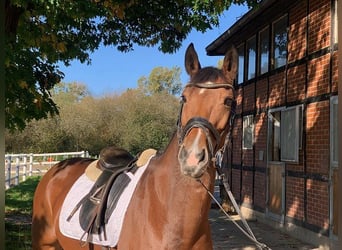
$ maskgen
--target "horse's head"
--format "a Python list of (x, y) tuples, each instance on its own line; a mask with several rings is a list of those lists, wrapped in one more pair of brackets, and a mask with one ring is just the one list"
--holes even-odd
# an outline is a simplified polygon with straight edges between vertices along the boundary
[(186, 50), (185, 61), (186, 72), (190, 75), (190, 81), (186, 86), (182, 94), (182, 105), (178, 123), (178, 132), (180, 147), (178, 155), (181, 171), (184, 175), (196, 178), (200, 178), (211, 164), (212, 160), (218, 151), (226, 146), (227, 140), (227, 136), (230, 130), (232, 115), (235, 103), (233, 86), (233, 82), (236, 76), (237, 70), (237, 60), (238, 56), (235, 48), (229, 49), (224, 58), (222, 70), (212, 67), (201, 68), (198, 56), (192, 44)]

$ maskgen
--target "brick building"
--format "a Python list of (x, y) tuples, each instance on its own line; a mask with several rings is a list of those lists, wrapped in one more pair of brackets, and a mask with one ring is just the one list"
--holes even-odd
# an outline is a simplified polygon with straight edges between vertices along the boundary
[(269, 221), (285, 230), (290, 230), (299, 236), (302, 231), (312, 241), (313, 237), (329, 246), (337, 239), (338, 228), (338, 195), (338, 132), (337, 121), (338, 87), (337, 26), (337, 0), (264, 0), (258, 8), (247, 13), (206, 48), (208, 55), (223, 55), (232, 44), (237, 48), (239, 56), (238, 74), (236, 83), (237, 111), (233, 132), (230, 171), (231, 187), (235, 197), (245, 211)]

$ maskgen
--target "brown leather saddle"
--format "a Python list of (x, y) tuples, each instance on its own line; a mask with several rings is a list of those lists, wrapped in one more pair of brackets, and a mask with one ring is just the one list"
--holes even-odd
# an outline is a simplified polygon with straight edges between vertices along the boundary
[[(88, 234), (88, 237), (92, 233), (98, 234), (105, 233), (105, 225), (116, 206), (119, 198), (124, 189), (130, 181), (130, 179), (125, 173), (129, 171), (134, 173), (137, 168), (136, 163), (137, 157), (133, 157), (130, 153), (125, 150), (111, 146), (103, 149), (100, 154), (99, 159), (96, 164), (96, 168), (100, 169), (101, 171), (89, 193), (82, 198), (80, 202), (76, 205), (67, 219), (69, 221), (78, 209), (80, 209), (79, 220), (84, 233), (81, 238), (82, 242), (85, 235)], [(88, 238), (87, 240), (84, 242), (88, 242)]]
[[(138, 167), (144, 166), (151, 156), (156, 154), (156, 150), (152, 149), (148, 149), (134, 157), (127, 150), (111, 146), (103, 149), (100, 153), (99, 160), (92, 162), (97, 166), (88, 166), (89, 169), (91, 167), (96, 168), (96, 172), (90, 179), (94, 180), (95, 182), (88, 194), (84, 196), (71, 212), (67, 219), (68, 222), (80, 208), (79, 218), (80, 224), (84, 232), (80, 240), (85, 244), (89, 241), (90, 234), (103, 234), (106, 240), (106, 235), (105, 226), (117, 205), (120, 196), (131, 180), (126, 173), (130, 172), (134, 174)], [(82, 239), (87, 235), (86, 241)]]

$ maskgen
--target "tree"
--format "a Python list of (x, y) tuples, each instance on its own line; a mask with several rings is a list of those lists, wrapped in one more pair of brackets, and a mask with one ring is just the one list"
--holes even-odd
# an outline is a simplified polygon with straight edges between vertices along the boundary
[(53, 91), (53, 98), (60, 109), (60, 115), (41, 120), (29, 122), (23, 130), (10, 133), (6, 130), (5, 141), (6, 139), (6, 152), (16, 153), (31, 152), (54, 152), (87, 150), (92, 155), (97, 155), (103, 147), (110, 145), (115, 145), (129, 150), (132, 154), (136, 154), (144, 149), (152, 147), (158, 149), (164, 148), (169, 141), (172, 134), (176, 128), (177, 115), (179, 111), (179, 105), (178, 98), (165, 92), (148, 95), (144, 94), (140, 89), (131, 89), (118, 96), (117, 95), (107, 96), (100, 98), (94, 98), (90, 96), (86, 96), (81, 98), (76, 94), (83, 86), (76, 83), (69, 84), (59, 84), (58, 89)]
[(177, 115), (179, 111), (179, 103), (178, 98), (165, 92), (157, 93), (150, 95), (146, 95), (139, 89), (131, 89), (122, 94), (119, 98), (118, 102), (125, 115), (124, 115), (119, 128), (122, 141), (121, 145), (132, 153), (135, 154), (146, 148), (153, 148), (157, 149), (164, 148), (169, 141), (176, 128)]
[(101, 44), (114, 46), (120, 51), (126, 52), (132, 50), (134, 44), (145, 46), (157, 46), (163, 52), (175, 52), (192, 29), (204, 32), (208, 29), (218, 25), (218, 16), (233, 3), (252, 5), (259, 0), (188, 1), (150, 0), (125, 1), (119, 0), (78, 0), (72, 1), (50, 0), (5, 0), (5, 43), (6, 107), (5, 111), (6, 127), (10, 129), (23, 129), (29, 120), (47, 118), (49, 114), (54, 115), (58, 114), (58, 109), (51, 97), (50, 91), (64, 76), (56, 64), (63, 61), (65, 65), (69, 65), (70, 61), (76, 59), (82, 62), (90, 63), (90, 53), (98, 48)]
[(144, 93), (148, 94), (152, 94), (165, 92), (172, 95), (176, 95), (180, 93), (182, 86), (180, 78), (181, 69), (178, 67), (174, 67), (171, 69), (164, 67), (157, 67), (153, 69), (148, 77), (144, 76), (138, 79), (138, 86)]
[(55, 85), (51, 91), (50, 91), (54, 102), (59, 104), (60, 105), (70, 105), (70, 104), (79, 102), (86, 97), (90, 96), (90, 92), (86, 85), (83, 84), (78, 82), (73, 82), (69, 83), (59, 82), (59, 83)]

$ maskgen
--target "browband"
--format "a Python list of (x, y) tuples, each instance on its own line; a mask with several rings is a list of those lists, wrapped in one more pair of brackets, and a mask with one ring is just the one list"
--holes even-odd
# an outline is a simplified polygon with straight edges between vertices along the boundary
[(233, 85), (228, 83), (216, 83), (209, 81), (208, 82), (202, 83), (189, 83), (184, 87), (194, 87), (210, 89), (225, 88), (227, 88), (234, 89)]

